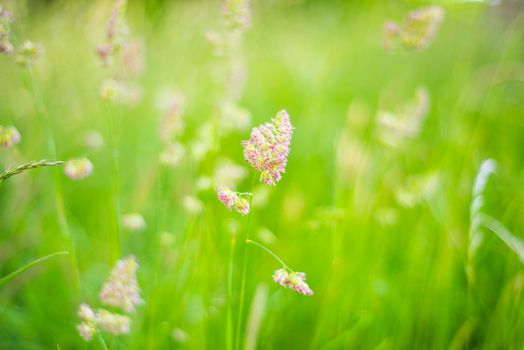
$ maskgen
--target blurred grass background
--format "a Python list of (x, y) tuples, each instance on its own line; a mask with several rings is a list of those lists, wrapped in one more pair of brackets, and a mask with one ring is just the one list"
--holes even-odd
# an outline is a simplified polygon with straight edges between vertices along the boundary
[[(523, 268), (516, 255), (489, 231), (475, 256), (473, 282), (466, 277), (469, 244), (471, 191), (481, 160), (495, 158), (500, 171), (488, 184), (486, 199), (489, 212), (520, 238), (524, 227), (524, 152), (524, 6), (520, 1), (482, 2), (440, 2), (447, 14), (433, 44), (424, 51), (384, 50), (384, 23), (391, 19), (399, 21), (411, 10), (428, 2), (400, 1), (254, 1), (252, 27), (245, 33), (243, 50), (249, 75), (239, 103), (252, 114), (251, 127), (267, 121), (282, 107), (289, 111), (295, 130), (286, 175), (275, 188), (256, 187), (250, 227), (252, 237), (263, 241), (294, 269), (306, 272), (315, 296), (305, 297), (279, 287), (270, 279), (277, 262), (263, 252), (250, 246), (242, 332), (262, 349), (521, 349), (524, 345)], [(217, 111), (214, 98), (221, 93), (213, 72), (219, 62), (203, 34), (221, 26), (219, 1), (130, 1), (126, 14), (132, 33), (144, 37), (145, 71), (139, 80), (144, 96), (136, 106), (112, 106), (99, 98), (99, 87), (106, 75), (93, 50), (102, 40), (113, 3), (106, 1), (4, 1), (4, 5), (15, 13), (14, 31), (19, 40), (27, 37), (44, 45), (45, 53), (32, 69), (44, 97), (56, 143), (58, 160), (85, 155), (94, 163), (94, 174), (82, 182), (70, 182), (56, 169), (40, 169), (14, 177), (0, 187), (0, 271), (3, 276), (36, 257), (69, 248), (57, 218), (52, 178), (59, 178), (80, 274), (78, 287), (68, 259), (57, 258), (23, 274), (0, 290), (0, 349), (98, 349), (98, 342), (85, 343), (76, 332), (78, 303), (85, 301), (96, 305), (99, 288), (117, 258), (134, 254), (140, 265), (138, 277), (145, 303), (133, 317), (132, 334), (108, 339), (110, 349), (223, 349), (226, 343), (226, 287), (231, 235), (247, 228), (247, 219), (227, 211), (218, 201), (213, 189), (199, 190), (197, 178), (211, 177), (220, 159), (228, 158), (250, 171), (236, 189), (249, 192), (253, 171), (243, 159), (240, 141), (249, 138), (250, 127), (219, 137), (202, 159), (191, 158), (190, 146)], [(53, 157), (46, 151), (44, 127), (35, 114), (35, 104), (27, 86), (27, 72), (2, 55), (0, 59), (0, 124), (17, 126), (23, 141), (14, 149), (0, 151), (2, 168), (32, 160)], [(380, 142), (377, 115), (381, 109), (392, 110), (413, 97), (418, 86), (425, 86), (430, 96), (430, 108), (419, 135), (395, 148)], [(159, 96), (168, 88), (184, 95), (184, 143), (189, 153), (175, 169), (159, 163), (162, 114), (156, 107)], [(120, 231), (121, 251), (114, 247), (120, 220), (114, 209), (117, 201), (123, 213), (141, 212), (148, 225), (142, 232)], [(106, 141), (101, 150), (89, 150), (83, 143), (85, 131), (98, 129)], [(111, 144), (118, 149), (121, 186), (115, 194), (111, 152)], [(199, 199), (201, 210), (188, 208), (187, 197)], [(260, 317), (258, 332), (243, 322)], [(115, 118), (115, 132), (108, 133), (109, 113)]]

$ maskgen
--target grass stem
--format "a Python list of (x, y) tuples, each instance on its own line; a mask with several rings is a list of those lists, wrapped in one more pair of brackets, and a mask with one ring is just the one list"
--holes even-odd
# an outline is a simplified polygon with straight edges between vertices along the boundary
[[(78, 293), (80, 280), (75, 246), (69, 226), (66, 213), (62, 189), (61, 185), (61, 181), (58, 174), (54, 172), (53, 176), (53, 180), (55, 196), (55, 203), (57, 214), (57, 218), (61, 233), (67, 242), (68, 248), (70, 252), (71, 268), (72, 277), (74, 288)], [(29, 79), (30, 90), (35, 103), (35, 108), (46, 134), (46, 138), (47, 152), (49, 156), (56, 159), (57, 155), (55, 141), (48, 112), (46, 108), (43, 96), (36, 82), (31, 65), (30, 64), (27, 68)]]
[[(250, 210), (248, 216), (245, 236), (243, 242), (242, 252), (243, 256), (242, 267), (242, 273), (241, 278), (238, 311), (236, 328), (235, 341), (235, 349), (239, 349), (240, 347), (242, 329), (242, 325), (244, 306), (245, 293), (246, 279), (248, 259), (246, 247), (247, 243), (246, 242), (249, 238), (250, 224), (252, 212), (252, 203), (253, 197), (252, 194), (249, 198), (249, 204)], [(250, 193), (253, 193), (254, 186), (257, 176), (256, 172), (253, 176), (252, 180)]]

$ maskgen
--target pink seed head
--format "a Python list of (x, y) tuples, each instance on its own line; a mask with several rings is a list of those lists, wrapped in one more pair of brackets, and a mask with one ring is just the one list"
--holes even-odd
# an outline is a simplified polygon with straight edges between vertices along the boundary
[(242, 142), (244, 149), (244, 159), (253, 166), (253, 168), (261, 172), (260, 181), (269, 185), (275, 185), (281, 179), (281, 175), (285, 170), (290, 149), (291, 140), (294, 128), (291, 124), (288, 113), (283, 109), (272, 119), (271, 123), (267, 123), (255, 128), (252, 130), (250, 139)]

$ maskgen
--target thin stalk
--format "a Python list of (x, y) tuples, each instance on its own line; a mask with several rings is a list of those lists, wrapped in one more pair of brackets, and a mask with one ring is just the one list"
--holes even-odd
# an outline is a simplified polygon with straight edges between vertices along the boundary
[[(492, 87), (499, 76), (503, 62), (508, 50), (511, 46), (511, 40), (517, 29), (520, 28), (518, 24), (524, 19), (524, 12), (521, 12), (508, 27), (507, 32), (504, 36), (504, 40), (505, 40), (497, 60), (495, 72), (491, 78), (488, 89), (485, 94), (482, 103), (478, 109), (477, 114), (482, 114), (487, 104), (488, 99), (493, 91)], [(473, 226), (473, 218), (471, 218), (469, 237), (469, 243), (467, 255), (466, 270), (466, 318), (470, 320), (475, 324), (477, 319), (471, 314), (474, 306), (473, 294), (474, 290), (475, 278), (474, 253), (471, 248), (471, 237)], [(480, 124), (480, 119), (476, 118), (476, 122), (471, 131), (471, 135), (476, 135), (476, 130)], [(471, 348), (469, 343), (465, 345), (467, 349)], [(470, 141), (471, 148), (473, 148), (472, 141)], [(492, 229), (489, 226), (488, 229)]]
[[(248, 260), (246, 248), (246, 242), (249, 238), (249, 233), (251, 217), (252, 207), (252, 201), (253, 197), (252, 194), (249, 198), (249, 203), (250, 211), (248, 215), (247, 222), (245, 238), (243, 244), (243, 252), (242, 273), (240, 291), (239, 302), (239, 306), (237, 318), (236, 332), (235, 349), (239, 349), (240, 347), (241, 336), (240, 335), (242, 328), (242, 319), (244, 306), (245, 292), (246, 279), (247, 267)], [(250, 193), (252, 193), (256, 179), (256, 173), (254, 173), (252, 180), (251, 188)]]
[(43, 160), (30, 162), (22, 164), (14, 168), (8, 169), (1, 173), (0, 174), (0, 184), (12, 176), (16, 175), (24, 171), (41, 167), (45, 167), (60, 166), (66, 163), (63, 161), (51, 161), (44, 159)]
[(31, 92), (35, 103), (35, 108), (43, 126), (45, 130), (47, 147), (47, 151), (49, 152), (52, 157), (56, 158), (56, 145), (51, 127), (48, 113), (45, 104), (43, 97), (34, 78), (33, 70), (31, 65), (28, 65), (27, 70), (29, 75), (30, 85)]
[[(71, 265), (71, 269), (73, 277), (73, 283), (76, 290), (78, 291), (80, 280), (75, 246), (67, 219), (63, 196), (60, 179), (55, 172), (53, 175), (53, 181), (55, 196), (55, 203), (57, 214), (57, 218), (62, 236), (66, 239), (70, 253)], [(46, 134), (47, 151), (52, 158), (56, 158), (56, 146), (47, 110), (45, 106), (44, 100), (39, 88), (35, 80), (31, 65), (27, 67), (30, 83), (30, 88), (35, 104), (35, 108)]]
[(113, 107), (110, 103), (108, 106), (108, 117), (107, 121), (108, 125), (108, 137), (111, 143), (111, 154), (113, 166), (113, 195), (115, 219), (116, 228), (114, 246), (116, 257), (120, 257), (121, 235), (121, 227), (120, 223), (121, 211), (119, 193), (120, 195), (120, 167), (119, 162), (118, 139), (115, 130), (115, 117), (113, 111)]
[(60, 255), (68, 254), (70, 252), (66, 251), (59, 251), (61, 252), (56, 252), (42, 257), (34, 260), (27, 264), (23, 266), (4, 277), (0, 278), (0, 287), (4, 285), (17, 276), (30, 268), (34, 266), (55, 256)]
[(233, 307), (232, 298), (233, 282), (234, 254), (236, 243), (236, 236), (233, 236), (231, 239), (229, 256), (228, 271), (227, 297), (227, 318), (226, 341), (226, 349), (231, 350), (233, 347)]
[(104, 350), (109, 350), (109, 349), (99, 329), (98, 328), (96, 332), (97, 334), (97, 338), (99, 341), (101, 345)]
[(288, 265), (284, 263), (282, 259), (281, 259), (273, 252), (268, 248), (257, 242), (249, 239), (246, 239), (246, 243), (249, 244), (253, 244), (261, 248), (267, 252), (277, 260), (283, 267), (291, 272), (294, 272)]

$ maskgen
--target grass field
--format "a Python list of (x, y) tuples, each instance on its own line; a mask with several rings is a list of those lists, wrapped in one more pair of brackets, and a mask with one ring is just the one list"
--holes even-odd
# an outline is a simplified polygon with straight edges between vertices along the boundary
[[(80, 1), (0, 1), (0, 53), (0, 83), (0, 291), (0, 349), (524, 349), (524, 325), (524, 3), (517, 1), (255, 1), (245, 8), (246, 0), (210, 1)], [(288, 161), (281, 179), (273, 186), (260, 181), (261, 173), (245, 160), (242, 141), (249, 140), (253, 128), (266, 123), (286, 109), (293, 127), (289, 152), (282, 138), (291, 134), (275, 126), (278, 151), (269, 147), (270, 162)], [(313, 295), (306, 295), (301, 275), (283, 271), (286, 288), (273, 281), (275, 271), (284, 268), (278, 259), (295, 271), (304, 272)], [(42, 160), (59, 161), (48, 166), (34, 164), (16, 174), (9, 173), (19, 165)], [(221, 184), (232, 190), (221, 193), (234, 209), (223, 206), (216, 193)], [(58, 252), (64, 252), (27, 266), (33, 260)], [(79, 313), (82, 302), (91, 306)]]

